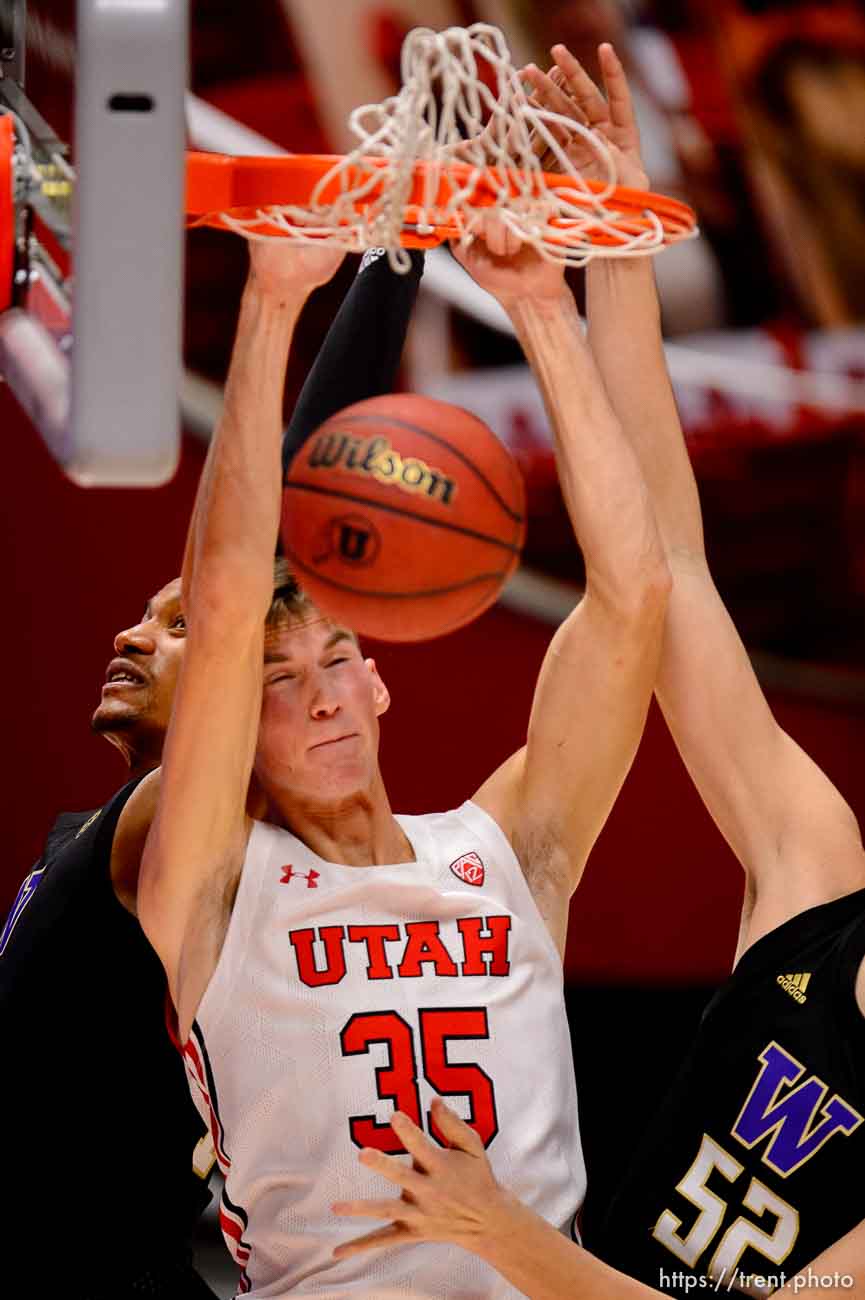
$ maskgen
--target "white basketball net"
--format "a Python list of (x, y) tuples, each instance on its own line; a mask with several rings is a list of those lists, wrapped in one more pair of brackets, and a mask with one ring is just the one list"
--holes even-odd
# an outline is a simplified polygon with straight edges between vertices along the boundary
[[(595, 256), (637, 256), (656, 251), (666, 243), (661, 221), (652, 211), (644, 212), (650, 228), (631, 234), (611, 224), (618, 214), (608, 203), (616, 187), (615, 162), (602, 136), (573, 119), (530, 104), (500, 29), (479, 23), (467, 28), (455, 27), (439, 32), (418, 27), (407, 35), (402, 52), (402, 90), (381, 103), (361, 106), (351, 113), (348, 126), (361, 143), (321, 178), (305, 206), (283, 205), (262, 209), (246, 220), (222, 214), (226, 224), (249, 239), (290, 236), (305, 243), (327, 239), (352, 252), (384, 247), (395, 270), (407, 270), (411, 262), (400, 244), (416, 161), (429, 164), (419, 213), (415, 208), (412, 228), (426, 235), (436, 226), (453, 226), (465, 244), (488, 212), (497, 211), (507, 226), (549, 260), (579, 266)], [(566, 144), (574, 136), (582, 137), (596, 161), (592, 169), (605, 186), (601, 193), (591, 190), (570, 158)], [(461, 175), (445, 205), (436, 205), (442, 174), (454, 176), (453, 163), (470, 164), (468, 177)], [(473, 207), (469, 199), (482, 175), (497, 194), (492, 208)], [(542, 170), (537, 145), (552, 152), (567, 183), (558, 185)], [(340, 193), (322, 205), (320, 195), (336, 178)], [(479, 71), (479, 61), (494, 74), (495, 88), (491, 90)], [(602, 231), (614, 242), (598, 247), (588, 235)], [(381, 193), (360, 211), (355, 206), (382, 184)], [(364, 159), (382, 159), (385, 166), (364, 166)]]

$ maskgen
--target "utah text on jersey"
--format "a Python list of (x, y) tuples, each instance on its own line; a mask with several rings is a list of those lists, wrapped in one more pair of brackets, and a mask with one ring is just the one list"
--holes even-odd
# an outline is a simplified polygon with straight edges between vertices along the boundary
[(447, 977), (507, 976), (510, 970), (509, 945), (511, 918), (507, 915), (458, 918), (446, 926), (447, 944), (442, 934), (443, 924), (433, 920), (402, 923), (323, 926), (290, 930), (288, 939), (294, 951), (299, 979), (309, 987), (337, 984), (346, 977), (352, 944), (360, 950), (361, 966), (368, 980), (415, 979), (426, 973)]
[[(705, 1273), (716, 1282), (734, 1275), (745, 1250), (749, 1247), (774, 1266), (781, 1266), (793, 1250), (800, 1228), (799, 1211), (757, 1177), (751, 1177), (740, 1203), (751, 1215), (739, 1215), (722, 1234), (721, 1230), (729, 1204), (708, 1187), (711, 1177), (714, 1185), (734, 1184), (745, 1170), (738, 1159), (705, 1134), (695, 1160), (676, 1188), (700, 1213), (688, 1232), (682, 1233), (682, 1220), (666, 1208), (654, 1226), (653, 1237), (692, 1269), (712, 1247)], [(732, 1138), (748, 1151), (765, 1141), (759, 1160), (770, 1170), (784, 1180), (811, 1160), (828, 1141), (852, 1134), (863, 1122), (863, 1116), (835, 1093), (828, 1097), (829, 1087), (815, 1075), (806, 1076), (806, 1068), (774, 1040), (759, 1055), (759, 1070), (731, 1131)], [(767, 1212), (776, 1220), (771, 1232), (755, 1223)]]

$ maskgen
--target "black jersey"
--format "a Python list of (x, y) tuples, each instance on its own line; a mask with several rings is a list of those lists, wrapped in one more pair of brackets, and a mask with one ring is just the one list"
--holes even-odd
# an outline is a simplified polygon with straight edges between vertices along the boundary
[[(865, 1023), (855, 1000), (856, 975), (865, 951), (865, 889), (798, 914), (753, 944), (708, 1006), (686, 1063), (635, 1156), (589, 1248), (617, 1268), (673, 1296), (695, 1296), (702, 1290), (780, 1285), (865, 1218)], [(639, 1063), (635, 1061), (633, 1087), (639, 1090)]]
[(190, 1098), (182, 1062), (167, 1033), (165, 1017), (166, 985), (163, 969), (135, 919), (117, 902), (110, 875), (111, 846), (119, 815), (138, 782), (133, 780), (102, 809), (83, 819), (67, 813), (54, 828), (44, 855), (23, 884), (0, 936), (0, 1023), (3, 1046), (3, 1139), (0, 1210), (5, 1242), (0, 1287), (4, 1295), (20, 1284), (22, 1295), (61, 1295), (69, 1300), (98, 1292), (116, 1278), (113, 1295), (123, 1297), (123, 1281), (183, 1256), (194, 1221), (209, 1197), (204, 1181), (193, 1173), (193, 1153), (203, 1131)]

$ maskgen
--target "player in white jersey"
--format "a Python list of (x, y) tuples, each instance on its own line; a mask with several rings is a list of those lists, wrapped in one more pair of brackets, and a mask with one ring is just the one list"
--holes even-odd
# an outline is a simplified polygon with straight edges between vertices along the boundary
[[(570, 896), (637, 749), (654, 678), (669, 580), (643, 481), (588, 354), (564, 274), (494, 226), (461, 259), (508, 311), (541, 385), (557, 438), (560, 478), (586, 561), (587, 595), (554, 638), (541, 672), (525, 743), (454, 813), (394, 818), (378, 766), (379, 719), (389, 705), (388, 689), (350, 631), (328, 621), (302, 598), (277, 605), (265, 628), (280, 504), (281, 391), (293, 325), (309, 291), (332, 275), (341, 256), (326, 248), (253, 246), (222, 422), (208, 454), (183, 565), (187, 647), (160, 778), (143, 788), (129, 816), (129, 843), (140, 843), (153, 816), (142, 865), (138, 914), (166, 969), (195, 1092), (211, 1117), (226, 1180), (222, 1225), (242, 1268), (241, 1292), (258, 1297), (503, 1297), (518, 1294), (480, 1260), (429, 1244), (383, 1253), (375, 1261), (333, 1258), (333, 1249), (351, 1233), (331, 1212), (331, 1202), (352, 1195), (380, 1195), (388, 1186), (373, 1173), (358, 1185), (357, 1148), (399, 1151), (387, 1120), (402, 1107), (435, 1137), (430, 1099), (448, 1095), (478, 1131), (496, 1171), (548, 1220), (567, 1229), (583, 1193), (570, 1047), (562, 999), (561, 961)], [(251, 775), (268, 820), (250, 819), (245, 802)]]

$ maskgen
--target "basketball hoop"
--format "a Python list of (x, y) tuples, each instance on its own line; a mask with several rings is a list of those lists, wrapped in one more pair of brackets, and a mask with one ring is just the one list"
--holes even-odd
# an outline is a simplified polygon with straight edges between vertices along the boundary
[[(549, 260), (580, 266), (596, 256), (616, 257), (644, 255), (696, 234), (696, 218), (689, 206), (667, 197), (617, 186), (614, 161), (603, 137), (576, 120), (531, 104), (514, 68), (502, 32), (484, 23), (440, 32), (419, 28), (407, 35), (402, 54), (403, 86), (399, 94), (378, 104), (362, 106), (350, 115), (349, 126), (361, 144), (345, 157), (310, 156), (253, 158), (191, 153), (187, 157), (187, 224), (228, 228), (250, 239), (290, 237), (303, 242), (330, 241), (350, 251), (385, 247), (395, 269), (408, 269), (407, 247), (429, 247), (454, 238), (468, 243), (486, 214), (494, 211), (513, 232)], [(580, 137), (603, 179), (587, 178), (574, 164), (563, 141)], [(556, 157), (562, 173), (543, 172), (537, 154), (538, 143)], [(480, 72), (480, 64), (493, 73), (494, 89)]]

